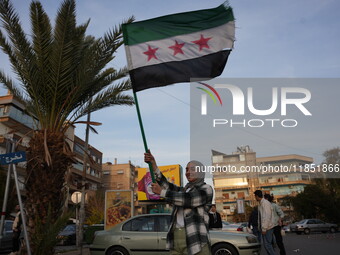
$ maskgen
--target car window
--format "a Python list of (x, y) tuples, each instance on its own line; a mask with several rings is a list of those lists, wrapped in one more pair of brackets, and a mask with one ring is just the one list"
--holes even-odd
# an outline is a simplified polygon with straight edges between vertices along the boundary
[(159, 232), (168, 232), (170, 225), (170, 216), (160, 216), (159, 218), (158, 216), (159, 222)]
[(5, 226), (4, 227), (5, 231), (11, 231), (12, 230), (12, 226), (13, 222), (5, 222)]
[(126, 231), (134, 231), (147, 232), (151, 232), (155, 231), (155, 218), (153, 217), (140, 217), (132, 220), (128, 223), (127, 223), (123, 226), (123, 230)]
[(122, 230), (125, 231), (131, 231), (131, 227), (132, 223), (131, 225), (132, 220), (129, 221), (123, 225)]
[(307, 224), (316, 224), (315, 220), (308, 220)]
[(324, 222), (320, 220), (315, 220), (316, 224), (324, 224)]
[(67, 225), (64, 229), (64, 231), (75, 231), (76, 229), (76, 225), (74, 224), (70, 225)]

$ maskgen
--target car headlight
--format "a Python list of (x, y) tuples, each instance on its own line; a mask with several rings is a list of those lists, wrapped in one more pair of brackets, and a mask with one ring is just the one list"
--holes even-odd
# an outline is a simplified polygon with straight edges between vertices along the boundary
[(246, 236), (246, 238), (249, 244), (250, 243), (257, 243), (258, 241), (257, 237), (250, 235), (248, 236)]

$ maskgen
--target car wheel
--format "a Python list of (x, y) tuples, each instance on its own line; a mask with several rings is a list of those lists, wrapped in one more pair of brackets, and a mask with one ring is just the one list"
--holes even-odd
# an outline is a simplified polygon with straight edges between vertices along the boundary
[(330, 230), (331, 233), (335, 233), (336, 231), (334, 227), (331, 227)]
[(232, 245), (228, 244), (216, 244), (212, 249), (212, 255), (238, 255), (237, 251)]
[(113, 247), (109, 249), (106, 254), (109, 255), (129, 255), (128, 251), (122, 247)]
[(307, 235), (311, 234), (310, 233), (310, 229), (306, 228), (305, 230), (304, 228), (304, 233)]

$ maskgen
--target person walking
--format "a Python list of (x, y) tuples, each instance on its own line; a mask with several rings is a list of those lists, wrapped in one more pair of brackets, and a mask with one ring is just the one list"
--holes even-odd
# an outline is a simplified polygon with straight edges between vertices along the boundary
[(169, 249), (171, 255), (211, 255), (209, 233), (209, 219), (208, 212), (212, 204), (213, 192), (212, 187), (204, 182), (205, 173), (197, 169), (204, 167), (199, 161), (190, 161), (186, 167), (186, 177), (189, 183), (184, 187), (180, 187), (168, 181), (160, 171), (157, 166), (156, 161), (152, 154), (149, 152), (144, 154), (144, 162), (151, 163), (154, 170), (157, 183), (152, 183), (152, 191), (164, 198), (169, 202), (173, 204), (173, 211), (171, 217), (171, 222), (167, 236), (167, 249)]
[(222, 229), (222, 222), (220, 213), (216, 211), (216, 205), (213, 204), (211, 207), (209, 214), (209, 229)]
[(258, 217), (259, 219), (258, 210), (258, 206), (255, 206), (253, 209), (249, 218), (248, 224), (248, 228), (252, 229), (252, 233), (258, 238), (259, 243), (261, 243), (261, 236), (262, 234), (259, 229), (258, 224)]
[(275, 255), (275, 253), (274, 249), (272, 245), (273, 237), (273, 226), (274, 228), (273, 219), (273, 214), (272, 207), (270, 202), (263, 198), (263, 194), (261, 190), (257, 190), (254, 192), (255, 198), (259, 203), (258, 211), (259, 213), (258, 218), (258, 222), (259, 228), (262, 234), (262, 238), (265, 249), (268, 255)]
[(283, 240), (281, 232), (282, 226), (282, 221), (284, 217), (284, 214), (281, 208), (275, 203), (274, 202), (274, 196), (269, 194), (265, 194), (264, 197), (267, 200), (271, 203), (273, 212), (273, 220), (274, 228), (273, 233), (275, 237), (277, 246), (279, 247), (280, 251), (280, 255), (286, 255), (285, 246), (284, 248)]
[(20, 238), (22, 221), (20, 211), (20, 206), (18, 205), (17, 204), (15, 208), (16, 214), (12, 227), (13, 232), (12, 243), (12, 251), (11, 255), (17, 254), (20, 248)]

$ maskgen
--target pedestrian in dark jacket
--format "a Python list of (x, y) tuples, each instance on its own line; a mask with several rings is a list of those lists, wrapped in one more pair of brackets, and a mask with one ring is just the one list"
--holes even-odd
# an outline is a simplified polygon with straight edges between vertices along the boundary
[(222, 222), (220, 213), (218, 213), (216, 209), (216, 205), (212, 205), (209, 214), (209, 229), (221, 229), (222, 227)]
[(259, 242), (261, 243), (261, 232), (259, 231), (258, 224), (258, 216), (259, 218), (258, 211), (258, 206), (255, 206), (249, 218), (248, 224), (248, 228), (251, 228), (254, 235), (257, 236)]

